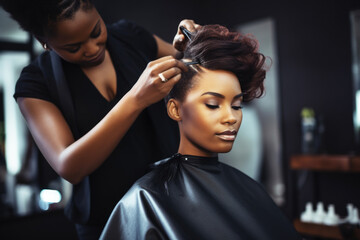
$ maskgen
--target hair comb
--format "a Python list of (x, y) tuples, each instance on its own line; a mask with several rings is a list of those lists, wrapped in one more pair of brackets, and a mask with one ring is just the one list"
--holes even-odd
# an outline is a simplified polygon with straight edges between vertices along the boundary
[(189, 66), (190, 65), (199, 64), (199, 62), (197, 61), (193, 61), (189, 62), (184, 62), (185, 65)]
[[(189, 41), (190, 42), (192, 41), (193, 33), (191, 32), (183, 26), (181, 26), (179, 27), (181, 31), (184, 35)], [(200, 64), (200, 62), (197, 58), (195, 61), (185, 62), (183, 63), (186, 65), (192, 67), (196, 72), (197, 70), (191, 65)]]
[(179, 27), (181, 31), (188, 40), (191, 41), (192, 39), (192, 33), (187, 29), (183, 26), (181, 26)]

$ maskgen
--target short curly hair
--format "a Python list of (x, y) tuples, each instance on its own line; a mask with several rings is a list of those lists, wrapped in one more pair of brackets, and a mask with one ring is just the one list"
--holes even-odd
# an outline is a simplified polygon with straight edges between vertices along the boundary
[[(212, 70), (224, 70), (229, 71), (235, 74), (239, 80), (242, 89), (244, 102), (248, 102), (263, 95), (264, 91), (264, 80), (266, 75), (265, 56), (258, 52), (258, 42), (253, 38), (247, 35), (243, 35), (238, 32), (230, 32), (226, 27), (219, 25), (203, 25), (197, 32), (192, 34), (192, 39), (185, 48), (183, 58), (198, 62), (201, 67)], [(189, 68), (189, 71), (182, 73), (181, 79), (173, 88), (165, 99), (166, 103), (171, 98), (183, 101), (185, 96), (188, 91), (192, 87), (194, 83), (193, 79), (197, 72), (202, 70), (196, 65), (191, 65), (195, 68)]]
[(58, 21), (72, 18), (74, 14), (80, 7), (85, 10), (94, 7), (92, 0), (21, 0), (0, 0), (0, 6), (2, 6), (4, 10), (8, 12), (13, 19), (18, 22), (22, 29), (30, 33), (39, 38), (44, 38), (47, 34), (51, 33), (51, 29), (52, 25)]

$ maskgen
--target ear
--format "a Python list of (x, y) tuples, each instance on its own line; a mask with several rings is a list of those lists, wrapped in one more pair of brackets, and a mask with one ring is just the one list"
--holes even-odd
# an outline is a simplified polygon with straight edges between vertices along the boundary
[(179, 101), (176, 100), (172, 98), (168, 101), (167, 106), (167, 112), (170, 118), (178, 122), (181, 121), (180, 110), (180, 105)]
[(41, 37), (36, 36), (34, 37), (38, 40), (45, 50), (50, 50), (50, 49), (45, 40)]

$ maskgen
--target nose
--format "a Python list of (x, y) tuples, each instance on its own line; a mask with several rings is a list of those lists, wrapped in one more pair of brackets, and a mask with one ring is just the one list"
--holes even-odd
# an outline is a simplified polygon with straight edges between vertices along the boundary
[(84, 48), (84, 56), (89, 57), (94, 57), (98, 54), (100, 47), (97, 43), (96, 39), (90, 39), (85, 43)]
[(237, 118), (241, 118), (241, 112), (240, 114), (238, 110), (235, 114), (235, 110), (230, 107), (225, 109), (224, 108), (224, 113), (222, 123), (225, 124), (233, 125), (234, 124), (239, 120), (241, 120)]

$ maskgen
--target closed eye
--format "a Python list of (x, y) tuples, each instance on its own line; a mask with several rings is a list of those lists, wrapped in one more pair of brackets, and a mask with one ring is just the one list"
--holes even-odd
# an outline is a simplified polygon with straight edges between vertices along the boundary
[(76, 46), (78, 47), (74, 47), (70, 49), (67, 49), (68, 52), (72, 53), (76, 53), (80, 48), (80, 46)]
[(239, 110), (243, 108), (242, 106), (233, 106), (231, 107), (235, 110)]
[(101, 28), (99, 27), (98, 31), (92, 32), (90, 36), (92, 38), (96, 38), (100, 36), (101, 32)]
[(205, 104), (208, 108), (213, 109), (219, 108), (219, 105)]

